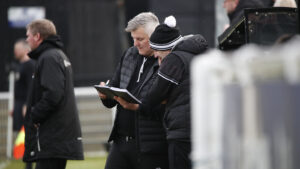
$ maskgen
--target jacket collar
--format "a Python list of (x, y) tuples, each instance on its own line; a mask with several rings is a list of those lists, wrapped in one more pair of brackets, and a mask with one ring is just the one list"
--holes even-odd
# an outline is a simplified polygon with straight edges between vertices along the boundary
[(51, 35), (53, 36), (50, 36), (41, 43), (37, 48), (33, 50), (29, 53), (28, 54), (30, 58), (37, 60), (42, 53), (47, 50), (53, 48), (57, 48), (62, 49), (63, 45), (63, 43), (61, 41), (60, 37), (56, 35)]

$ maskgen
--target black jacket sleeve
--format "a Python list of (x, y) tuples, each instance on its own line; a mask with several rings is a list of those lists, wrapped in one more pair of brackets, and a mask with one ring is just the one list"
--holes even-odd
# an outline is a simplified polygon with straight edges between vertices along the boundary
[(174, 84), (169, 81), (165, 79), (160, 76), (157, 76), (148, 94), (145, 98), (142, 99), (142, 103), (139, 106), (139, 107), (138, 111), (143, 114), (150, 116), (152, 115), (149, 113), (153, 112), (153, 108), (157, 105), (161, 104), (161, 102), (165, 101), (168, 97), (169, 94), (172, 89)]
[(32, 119), (35, 124), (44, 122), (47, 118), (62, 102), (64, 96), (65, 82), (64, 65), (59, 63), (58, 59), (52, 56), (47, 56), (41, 60), (40, 75), (41, 87), (42, 85), (43, 90), (41, 98), (35, 105), (32, 111)]
[(171, 53), (171, 54), (167, 55), (162, 62), (158, 71), (158, 75), (151, 88), (150, 91), (147, 96), (143, 99), (142, 100), (142, 104), (139, 105), (139, 109), (138, 110), (142, 113), (148, 114), (152, 112), (154, 106), (159, 104), (167, 99), (168, 99), (169, 95), (173, 88), (179, 84), (182, 78), (184, 70), (183, 68), (184, 66), (183, 62), (175, 55)]

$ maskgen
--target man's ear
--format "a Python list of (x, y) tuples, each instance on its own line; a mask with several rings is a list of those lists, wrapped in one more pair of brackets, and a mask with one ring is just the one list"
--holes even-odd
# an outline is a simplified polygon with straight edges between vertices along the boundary
[(34, 36), (35, 41), (40, 41), (41, 40), (41, 36), (40, 33), (36, 33)]

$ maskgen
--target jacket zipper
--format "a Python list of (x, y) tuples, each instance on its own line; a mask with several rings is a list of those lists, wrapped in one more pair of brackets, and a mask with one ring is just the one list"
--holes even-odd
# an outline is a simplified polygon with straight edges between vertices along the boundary
[(141, 91), (147, 81), (150, 80), (152, 75), (153, 75), (153, 68), (149, 71), (152, 71), (151, 73), (151, 77), (149, 74), (150, 72), (148, 72), (146, 77), (139, 89), (138, 92), (139, 95)]
[(39, 126), (37, 129), (37, 135), (36, 133), (37, 140), (37, 144), (38, 152), (42, 151), (41, 150), (39, 138)]

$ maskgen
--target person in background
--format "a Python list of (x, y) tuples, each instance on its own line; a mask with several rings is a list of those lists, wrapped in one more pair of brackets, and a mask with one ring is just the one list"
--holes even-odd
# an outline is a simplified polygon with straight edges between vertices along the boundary
[(181, 36), (179, 31), (176, 27), (176, 19), (172, 16), (166, 18), (165, 22), (157, 26), (150, 38), (150, 46), (154, 51), (154, 55), (159, 58), (161, 64), (158, 71), (158, 75), (153, 84), (147, 96), (143, 98), (141, 104), (135, 104), (129, 103), (119, 97), (114, 98), (125, 108), (131, 110), (135, 110), (141, 113), (147, 114), (151, 114), (153, 105), (156, 105), (163, 102), (166, 102), (166, 111), (164, 117), (164, 123), (167, 133), (169, 164), (170, 169), (192, 169), (191, 162), (189, 157), (191, 150), (191, 142), (190, 109), (190, 63), (193, 57), (206, 51), (208, 47), (206, 40), (200, 35), (194, 35), (184, 38)]
[[(114, 100), (101, 93), (98, 93), (105, 107), (111, 108), (117, 105), (117, 109), (116, 116), (112, 131), (110, 136), (108, 142), (113, 142), (107, 159), (105, 169), (168, 169), (168, 160), (167, 145), (165, 129), (163, 128), (162, 119), (164, 111), (164, 106), (159, 103), (153, 106), (154, 108), (151, 115), (141, 114), (135, 111), (126, 110)], [(131, 36), (134, 42), (134, 45), (125, 51), (117, 67), (114, 75), (111, 79), (108, 85), (114, 87), (123, 88), (127, 90), (139, 99), (145, 97), (149, 90), (157, 74), (158, 66), (157, 60), (153, 55), (153, 51), (150, 47), (149, 42), (149, 38), (157, 25), (159, 25), (159, 20), (152, 12), (144, 12), (139, 14), (130, 20), (125, 30), (131, 33)], [(105, 83), (101, 81), (100, 85), (105, 85)]]
[(28, 162), (36, 161), (36, 169), (65, 169), (67, 160), (83, 160), (83, 152), (81, 130), (78, 112), (75, 99), (71, 64), (68, 58), (62, 50), (63, 45), (59, 36), (57, 35), (55, 26), (52, 21), (45, 19), (40, 19), (32, 22), (27, 25), (27, 41), (32, 50), (28, 55), (32, 59), (36, 60), (36, 64), (32, 82), (24, 124), (25, 128), (25, 151), (23, 161)]
[[(30, 47), (26, 41), (25, 39), (20, 39), (15, 42), (14, 47), (14, 54), (15, 58), (19, 63), (18, 67), (15, 74), (14, 96), (14, 107), (12, 112), (13, 120), (13, 131), (17, 134), (20, 130), (21, 128), (24, 124), (24, 119), (26, 112), (27, 102), (28, 92), (31, 85), (32, 80), (32, 76), (34, 71), (35, 62), (28, 57), (30, 56), (26, 55), (30, 52)], [(30, 169), (32, 168), (32, 164), (30, 163), (26, 163), (26, 169)]]
[(238, 22), (241, 17), (242, 19), (244, 9), (247, 8), (260, 8), (267, 7), (260, 1), (262, 0), (224, 0), (224, 2), (223, 7), (224, 7), (226, 11), (230, 22), (230, 26)]

